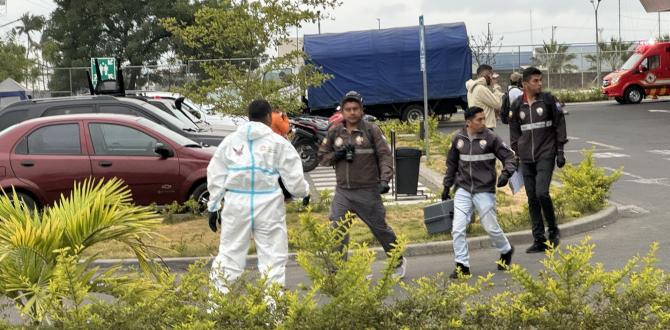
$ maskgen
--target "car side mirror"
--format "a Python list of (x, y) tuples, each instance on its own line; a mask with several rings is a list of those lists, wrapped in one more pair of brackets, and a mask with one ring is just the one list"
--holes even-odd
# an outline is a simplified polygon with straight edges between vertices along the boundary
[(161, 143), (157, 143), (155, 146), (154, 150), (156, 154), (160, 155), (162, 159), (172, 157), (174, 156), (174, 151), (168, 147)]
[(641, 65), (638, 66), (638, 71), (641, 73), (646, 72), (648, 70), (647, 67), (641, 64)]

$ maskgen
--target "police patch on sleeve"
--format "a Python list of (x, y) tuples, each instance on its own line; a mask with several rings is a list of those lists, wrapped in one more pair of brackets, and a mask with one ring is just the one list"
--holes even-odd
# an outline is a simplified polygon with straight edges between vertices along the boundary
[(485, 140), (480, 140), (479, 142), (481, 149), (485, 149), (486, 145), (487, 145), (487, 141)]
[(326, 137), (322, 140), (322, 144), (325, 145), (328, 143), (328, 138)]
[(540, 116), (542, 116), (543, 112), (544, 111), (542, 107), (538, 107), (536, 110), (537, 114)]
[(364, 138), (361, 136), (357, 136), (355, 139), (355, 141), (356, 145), (361, 146), (363, 144)]
[(526, 115), (524, 111), (521, 111), (519, 115), (520, 119), (523, 120), (524, 120)]
[(343, 139), (341, 137), (337, 137), (334, 142), (335, 146), (338, 147), (342, 146), (343, 144)]

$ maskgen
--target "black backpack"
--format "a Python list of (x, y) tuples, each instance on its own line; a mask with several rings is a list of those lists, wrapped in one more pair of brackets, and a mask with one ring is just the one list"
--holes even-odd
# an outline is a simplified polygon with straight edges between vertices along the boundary
[[(509, 114), (511, 110), (512, 105), (509, 98), (509, 93), (510, 89), (502, 95), (502, 103), (500, 115), (500, 118), (503, 124), (509, 124)], [(515, 86), (511, 88), (519, 88)]]

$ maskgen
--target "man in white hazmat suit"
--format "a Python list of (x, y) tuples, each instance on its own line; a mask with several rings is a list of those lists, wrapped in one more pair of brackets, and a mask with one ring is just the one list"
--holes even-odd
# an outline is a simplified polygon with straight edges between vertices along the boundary
[[(207, 174), (208, 190), (210, 194), (208, 205), (210, 229), (217, 231), (217, 219), (220, 224), (221, 232), (219, 252), (212, 265), (211, 278), (219, 291), (226, 293), (225, 280), (235, 280), (244, 272), (251, 234), (254, 237), (258, 256), (258, 269), (268, 276), (269, 281), (285, 285), (285, 267), (288, 256), (288, 242), (285, 215), (284, 197), (278, 183), (279, 176), (290, 194), (296, 197), (304, 198), (303, 203), (309, 203), (309, 186), (304, 177), (300, 156), (288, 140), (274, 133), (270, 127), (272, 107), (266, 100), (257, 100), (250, 103), (248, 110), (249, 122), (241, 126), (233, 133), (226, 137), (218, 147), (208, 166)], [(219, 211), (222, 199), (225, 200), (223, 210)]]

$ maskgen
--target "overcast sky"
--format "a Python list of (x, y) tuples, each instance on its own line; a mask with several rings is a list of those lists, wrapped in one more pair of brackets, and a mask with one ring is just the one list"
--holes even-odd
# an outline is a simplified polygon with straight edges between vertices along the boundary
[[(496, 37), (502, 36), (504, 45), (526, 45), (532, 42), (536, 44), (551, 38), (552, 26), (556, 26), (556, 39), (561, 42), (572, 43), (586, 43), (595, 41), (595, 24), (593, 8), (589, 0), (369, 0), (365, 1), (343, 0), (343, 4), (331, 13), (333, 19), (321, 21), (321, 33), (373, 29), (378, 27), (378, 17), (382, 28), (417, 25), (419, 15), (424, 14), (426, 24), (432, 24), (465, 21), (469, 34), (487, 33), (487, 23), (491, 23), (491, 29)], [(658, 17), (656, 13), (646, 13), (638, 0), (621, 0), (621, 32), (623, 40), (647, 40), (658, 35)], [(6, 15), (0, 17), (0, 25), (4, 24), (18, 18), (26, 12), (48, 16), (56, 6), (54, 2), (49, 0), (6, 0), (7, 4)], [(603, 29), (603, 36), (607, 39), (618, 36), (618, 8), (619, 0), (601, 0), (599, 12), (599, 25)], [(661, 32), (665, 34), (670, 33), (670, 13), (661, 13)], [(308, 24), (298, 31), (300, 35), (317, 33), (317, 24)], [(0, 29), (0, 34), (4, 35), (15, 24)]]

